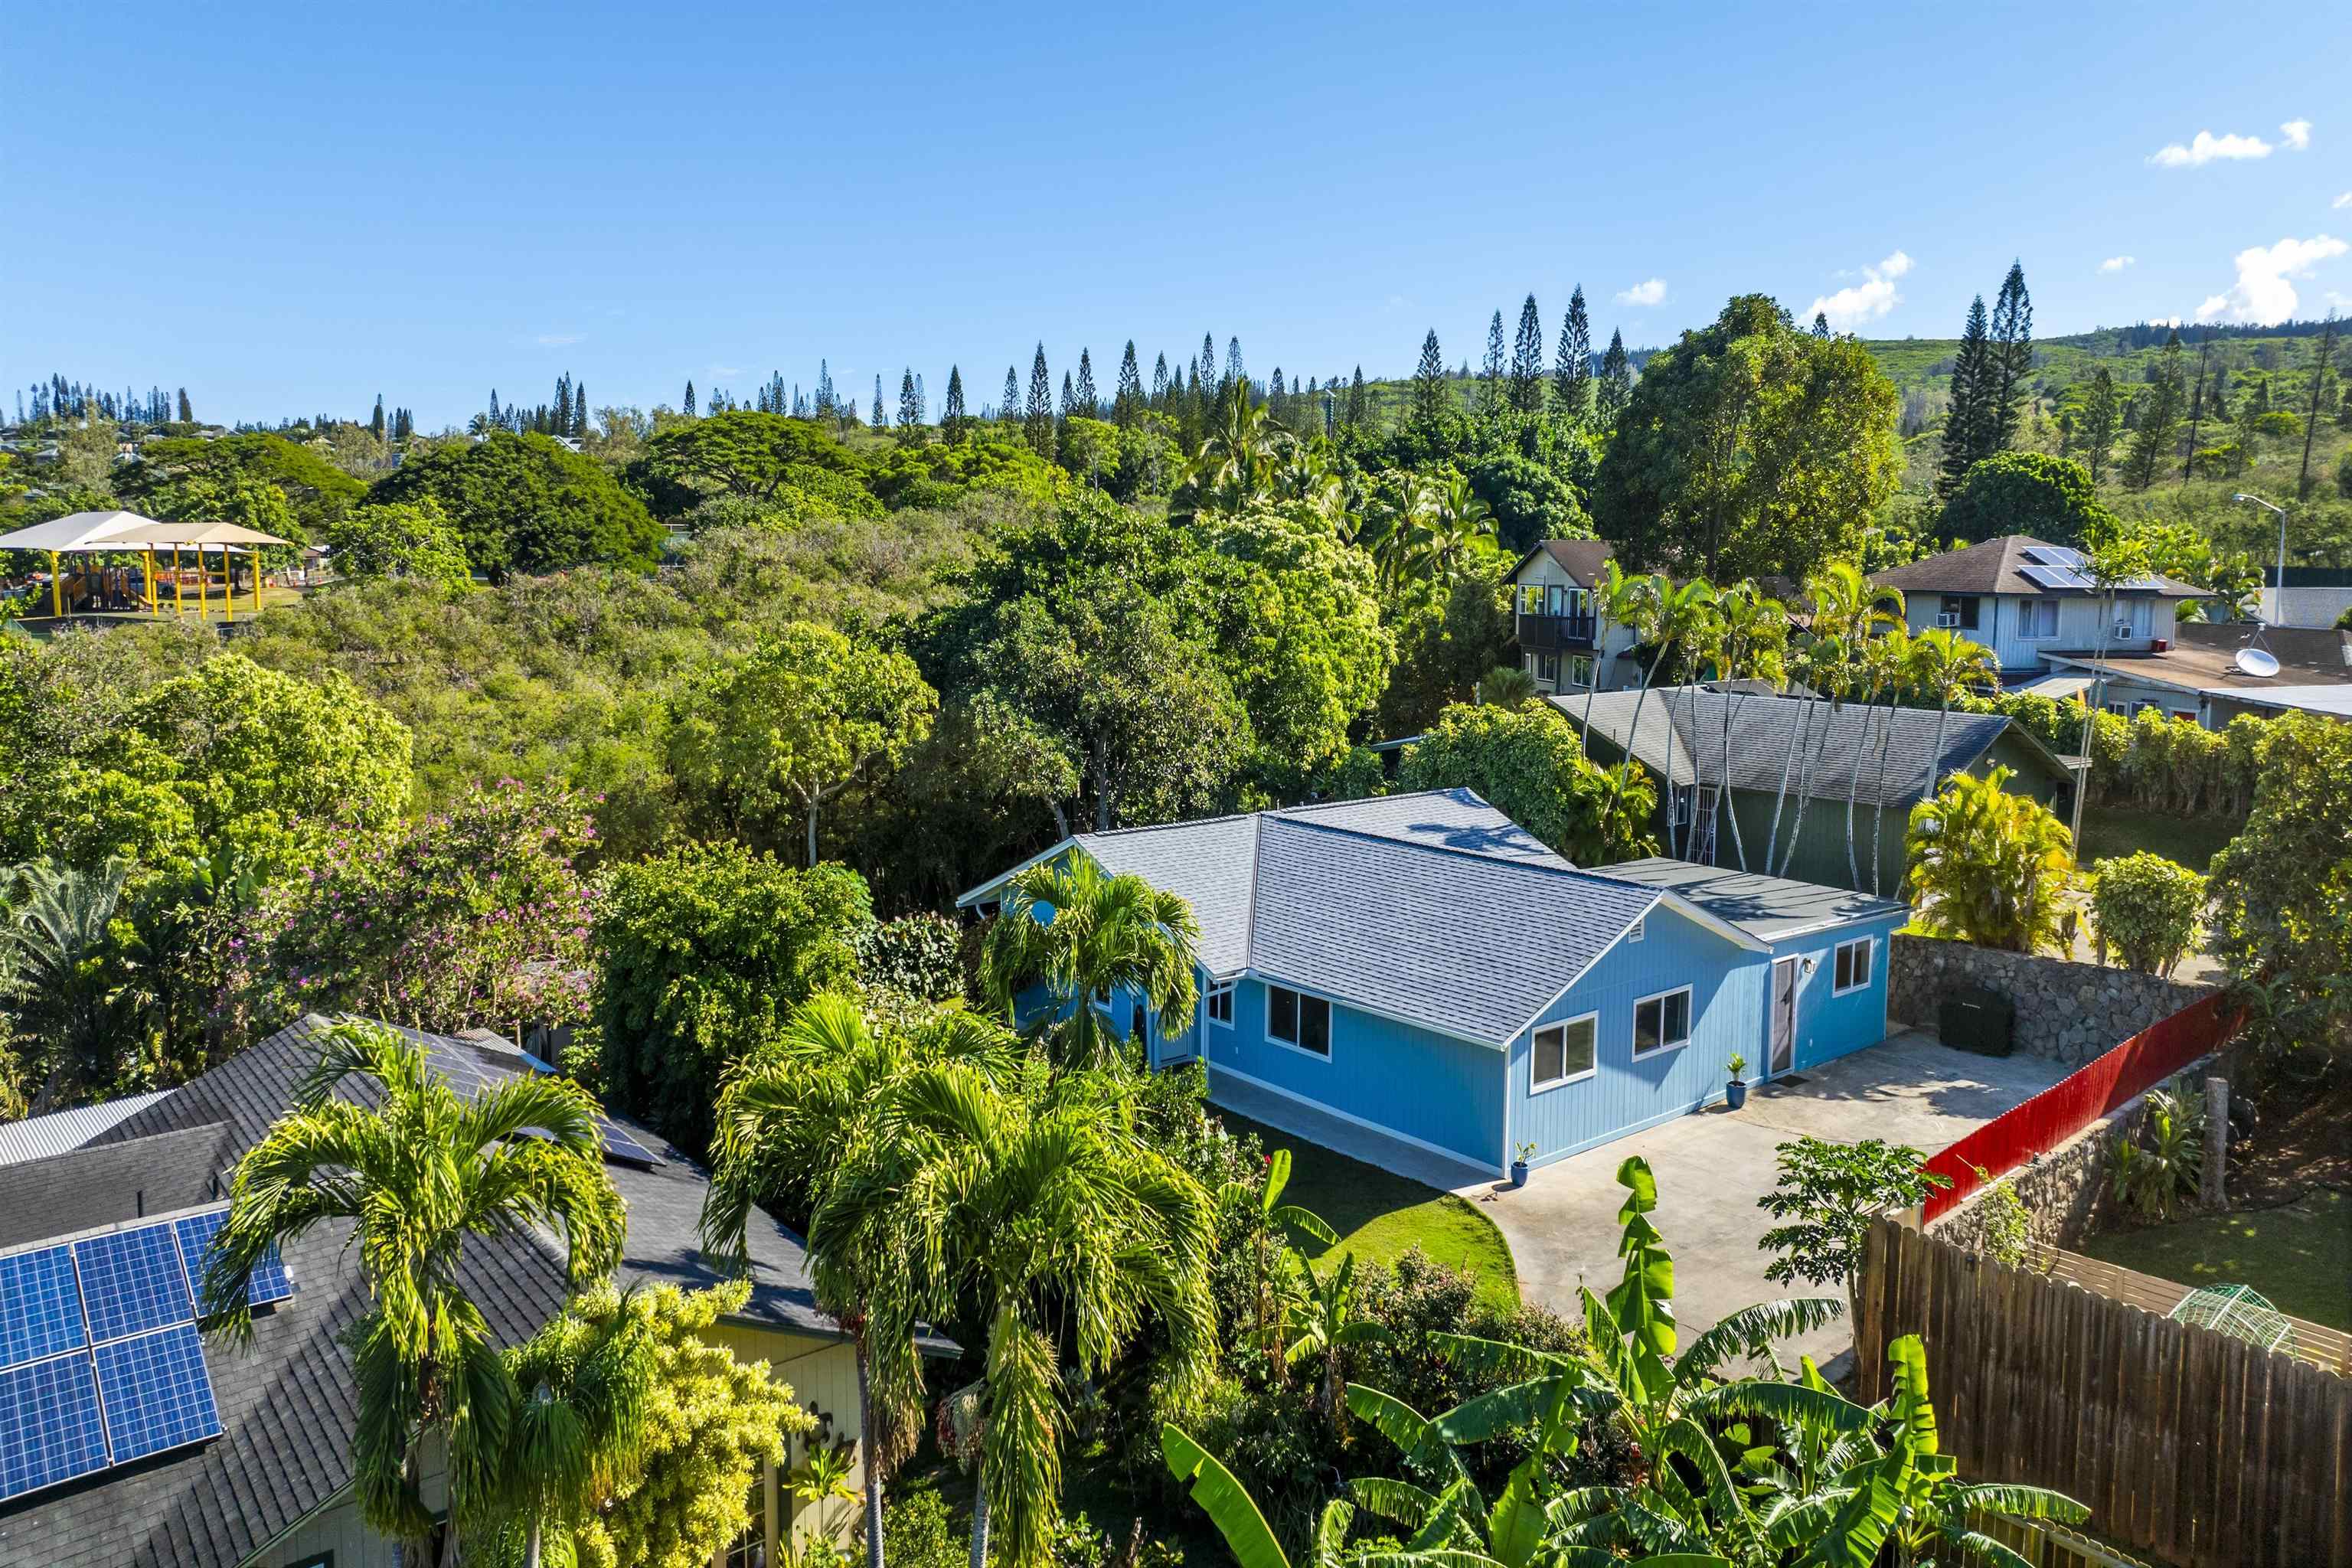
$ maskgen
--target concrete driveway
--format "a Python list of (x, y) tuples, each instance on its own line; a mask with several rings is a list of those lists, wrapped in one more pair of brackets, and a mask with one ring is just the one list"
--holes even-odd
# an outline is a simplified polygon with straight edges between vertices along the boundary
[[(1613, 1176), (1628, 1155), (1644, 1156), (1657, 1179), (1659, 1207), (1652, 1217), (1675, 1258), (1677, 1315), (1685, 1342), (1727, 1314), (1755, 1302), (1791, 1294), (1840, 1295), (1840, 1287), (1778, 1286), (1764, 1276), (1771, 1258), (1757, 1243), (1772, 1220), (1756, 1203), (1773, 1184), (1777, 1145), (1802, 1134), (1849, 1143), (1879, 1137), (1933, 1153), (2066, 1075), (2063, 1064), (2023, 1056), (1992, 1059), (1951, 1049), (1924, 1033), (1909, 1032), (1783, 1081), (1758, 1086), (1738, 1113), (1719, 1107), (1690, 1115), (1538, 1169), (1522, 1190), (1484, 1181), (1454, 1189), (1484, 1205), (1512, 1247), (1524, 1295), (1573, 1317), (1580, 1315), (1580, 1283), (1603, 1295), (1622, 1279), (1616, 1214), (1624, 1195)], [(1851, 1331), (1841, 1322), (1790, 1342), (1782, 1353), (1791, 1363), (1801, 1350), (1824, 1363), (1851, 1347)]]

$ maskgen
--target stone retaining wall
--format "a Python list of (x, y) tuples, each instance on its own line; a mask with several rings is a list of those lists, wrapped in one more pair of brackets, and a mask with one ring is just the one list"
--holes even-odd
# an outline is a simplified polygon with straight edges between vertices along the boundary
[(2000, 952), (1954, 941), (1898, 932), (1891, 941), (1888, 1009), (1893, 1019), (1933, 1031), (1942, 1000), (1958, 987), (1981, 986), (2009, 998), (2015, 1006), (2015, 1047), (2022, 1052), (2074, 1065), (2085, 1063), (2209, 993), (2212, 987), (2182, 984), (2131, 971), (2035, 955)]

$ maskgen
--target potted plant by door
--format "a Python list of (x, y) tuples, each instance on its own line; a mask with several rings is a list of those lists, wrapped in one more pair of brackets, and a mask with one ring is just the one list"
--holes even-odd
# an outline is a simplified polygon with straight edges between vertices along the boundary
[(1731, 1110), (1738, 1110), (1744, 1106), (1748, 1086), (1741, 1076), (1747, 1064), (1744, 1057), (1737, 1052), (1729, 1057), (1727, 1063), (1729, 1077), (1727, 1086), (1727, 1104)]
[(1515, 1157), (1510, 1167), (1510, 1181), (1513, 1187), (1523, 1187), (1527, 1181), (1531, 1159), (1538, 1146), (1531, 1142), (1515, 1145)]

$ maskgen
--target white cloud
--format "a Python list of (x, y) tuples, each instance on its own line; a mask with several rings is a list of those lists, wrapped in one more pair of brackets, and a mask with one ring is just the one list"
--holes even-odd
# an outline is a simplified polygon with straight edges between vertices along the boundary
[(2150, 320), (2149, 325), (2176, 328), (2183, 324), (2183, 318), (2178, 315), (2165, 317), (2157, 317)]
[(2197, 310), (2196, 320), (2208, 321), (2226, 312), (2236, 321), (2271, 325), (2292, 318), (2299, 300), (2292, 278), (2307, 278), (2316, 264), (2346, 254), (2352, 247), (2343, 240), (2325, 234), (2308, 239), (2283, 238), (2273, 246), (2249, 247), (2233, 257), (2238, 280), (2229, 292), (2210, 296)]
[(732, 376), (741, 374), (740, 368), (737, 366), (713, 363), (708, 366), (706, 374), (711, 377), (720, 377)]
[(1877, 264), (1861, 268), (1865, 281), (1815, 299), (1803, 314), (1807, 319), (1817, 314), (1825, 315), (1833, 329), (1847, 331), (1884, 317), (1902, 300), (1895, 282), (1913, 268), (1913, 259), (1898, 248)]
[(2298, 119), (2283, 123), (2280, 128), (2285, 149), (2293, 151), (2302, 151), (2309, 148), (2312, 122), (2306, 120)]
[(2271, 143), (2258, 137), (2231, 133), (2217, 137), (2208, 131), (2200, 131), (2189, 144), (2173, 143), (2161, 148), (2147, 161), (2159, 167), (2197, 167), (2217, 160), (2249, 160), (2267, 157), (2274, 149)]
[(1667, 286), (1662, 279), (1652, 278), (1617, 293), (1615, 297), (1617, 303), (1644, 307), (1657, 305), (1664, 300)]
[(2335, 209), (2344, 209), (2352, 208), (2352, 191), (2347, 191), (2337, 196), (2331, 205)]
[(534, 341), (541, 347), (560, 347), (572, 345), (583, 341), (584, 334), (577, 332), (541, 332)]
[(2116, 273), (2136, 264), (2136, 258), (2128, 255), (2107, 258), (2099, 264), (2098, 270), (2103, 273)]

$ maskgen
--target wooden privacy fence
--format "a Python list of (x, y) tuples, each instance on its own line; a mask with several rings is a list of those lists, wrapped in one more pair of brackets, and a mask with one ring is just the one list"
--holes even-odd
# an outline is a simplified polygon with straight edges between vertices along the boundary
[(1885, 1345), (1906, 1332), (1923, 1337), (1942, 1442), (1971, 1481), (2036, 1484), (2063, 1491), (2092, 1509), (2092, 1530), (2189, 1568), (2352, 1568), (2352, 1382), (2303, 1360), (2165, 1318), (1966, 1251), (1885, 1218), (1868, 1231), (1857, 1288), (1856, 1371), (1865, 1398), (1885, 1394)]
[[(2063, 1283), (2072, 1283), (2107, 1299), (2167, 1317), (2191, 1290), (2192, 1287), (2041, 1243), (2029, 1243), (2024, 1266), (2028, 1270)], [(2291, 1343), (2278, 1347), (2337, 1373), (2352, 1377), (2352, 1334), (2281, 1312), (2292, 1337)]]
[(1979, 1167), (1995, 1178), (2049, 1151), (2218, 1047), (2234, 1032), (2234, 1020), (2222, 1011), (2219, 994), (2206, 996), (2137, 1034), (2046, 1089), (2006, 1111), (1926, 1162), (1926, 1170), (1949, 1177), (1953, 1185), (1930, 1194), (1924, 1206), (1924, 1220), (1932, 1224), (1984, 1183)]

